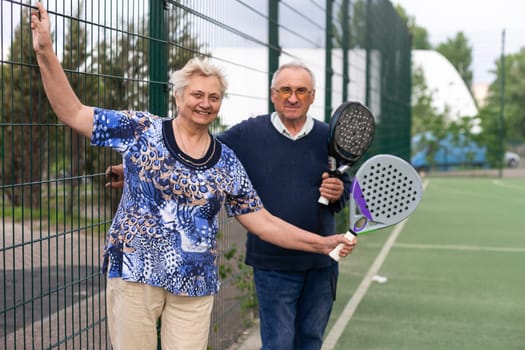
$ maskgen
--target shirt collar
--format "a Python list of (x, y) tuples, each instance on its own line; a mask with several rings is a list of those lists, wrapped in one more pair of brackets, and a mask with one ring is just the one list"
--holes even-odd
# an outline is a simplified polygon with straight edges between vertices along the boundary
[(297, 140), (307, 135), (312, 130), (314, 126), (314, 122), (312, 117), (307, 115), (306, 120), (303, 126), (299, 132), (294, 136), (289, 132), (275, 111), (271, 115), (271, 121), (276, 130), (281, 134), (288, 138), (292, 140)]

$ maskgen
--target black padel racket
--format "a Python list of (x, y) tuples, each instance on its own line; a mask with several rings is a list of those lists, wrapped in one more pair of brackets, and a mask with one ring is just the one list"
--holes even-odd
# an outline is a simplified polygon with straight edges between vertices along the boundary
[[(382, 154), (368, 159), (358, 170), (352, 182), (352, 192), (349, 205), (349, 215), (350, 229), (344, 236), (350, 240), (357, 236), (396, 224), (408, 217), (417, 207), (422, 198), (423, 190), (421, 179), (413, 167), (402, 159), (392, 155)], [(338, 245), (329, 255), (335, 260), (339, 260), (339, 255), (342, 245)]]
[[(329, 165), (331, 176), (340, 176), (359, 160), (367, 150), (372, 141), (375, 131), (375, 120), (373, 115), (368, 108), (358, 102), (345, 102), (336, 109), (331, 118), (329, 125), (328, 149), (329, 159)], [(320, 195), (318, 202), (328, 206), (328, 200)], [(337, 160), (342, 165), (337, 169), (336, 162)]]

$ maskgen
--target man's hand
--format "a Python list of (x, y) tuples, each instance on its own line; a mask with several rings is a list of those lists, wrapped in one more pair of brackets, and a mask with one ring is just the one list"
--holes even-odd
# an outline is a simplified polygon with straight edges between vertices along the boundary
[(105, 174), (106, 178), (108, 181), (105, 186), (109, 188), (122, 188), (124, 185), (124, 169), (123, 164), (120, 164), (116, 165), (112, 165), (107, 168)]
[(340, 199), (342, 195), (344, 190), (344, 186), (343, 181), (336, 177), (330, 177), (328, 173), (324, 172), (322, 175), (323, 180), (319, 189), (321, 196), (329, 200), (329, 202), (334, 202)]

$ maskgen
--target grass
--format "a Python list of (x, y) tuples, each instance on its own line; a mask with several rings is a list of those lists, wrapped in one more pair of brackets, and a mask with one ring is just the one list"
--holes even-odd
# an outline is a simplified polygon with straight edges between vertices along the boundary
[[(2, 222), (30, 222), (39, 223), (42, 227), (53, 226), (64, 226), (73, 223), (78, 227), (92, 226), (107, 222), (111, 214), (104, 193), (96, 191), (92, 184), (86, 183), (72, 190), (64, 185), (42, 189), (42, 203), (38, 206), (32, 208), (24, 205), (18, 206), (12, 205), (9, 201), (4, 198), (2, 209)], [(114, 197), (113, 201), (119, 200)]]
[[(372, 283), (346, 327), (336, 346), (335, 350), (398, 349), (525, 349), (525, 302), (525, 241), (522, 236), (525, 229), (525, 181), (521, 179), (469, 178), (431, 178), (419, 207), (409, 219), (379, 270), (379, 274), (388, 277), (388, 282), (383, 284)], [(338, 293), (328, 332), (367, 272), (391, 230), (383, 230), (360, 237), (356, 251), (342, 262)]]

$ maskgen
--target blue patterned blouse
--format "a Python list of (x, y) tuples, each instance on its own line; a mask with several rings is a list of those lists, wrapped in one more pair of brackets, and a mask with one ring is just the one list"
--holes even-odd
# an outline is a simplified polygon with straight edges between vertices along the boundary
[(163, 119), (145, 112), (119, 111), (96, 109), (91, 144), (102, 147), (110, 147), (122, 153), (125, 171), (125, 183), (121, 200), (107, 236), (103, 269), (110, 277), (121, 277), (125, 280), (143, 283), (163, 288), (176, 295), (201, 296), (215, 294), (219, 288), (217, 256), (218, 213), (224, 204), (228, 216), (236, 216), (256, 211), (262, 208), (262, 204), (243, 167), (232, 150), (212, 137), (211, 145), (202, 159), (194, 159), (184, 154), (176, 145), (171, 120)]

